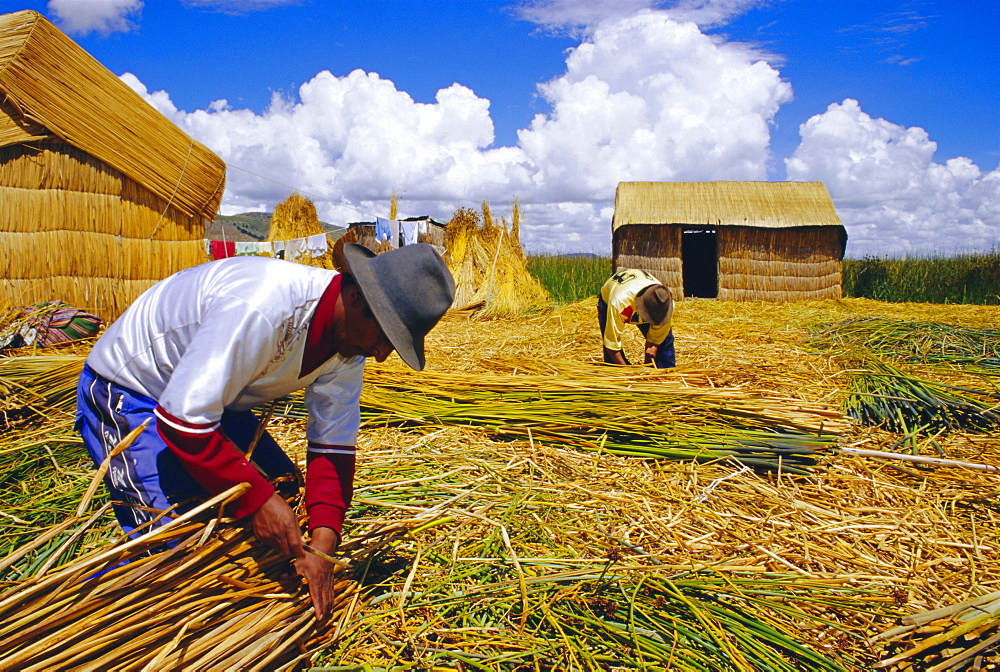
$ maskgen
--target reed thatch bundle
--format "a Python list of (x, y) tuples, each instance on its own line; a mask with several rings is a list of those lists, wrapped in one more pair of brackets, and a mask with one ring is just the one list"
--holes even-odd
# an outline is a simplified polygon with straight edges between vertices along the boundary
[[(315, 203), (298, 193), (293, 193), (275, 206), (265, 241), (286, 241), (326, 233), (319, 222)], [(335, 268), (333, 251), (329, 250), (324, 254), (314, 257), (307, 253), (303, 254), (293, 261), (311, 266), (330, 269)]]
[[(247, 489), (245, 483), (209, 500), (191, 512), (136, 540), (124, 540), (95, 550), (51, 571), (45, 568), (9, 587), (0, 597), (0, 668), (30, 671), (75, 668), (118, 670), (149, 669), (201, 670), (206, 669), (278, 670), (294, 668), (297, 662), (330, 645), (358, 602), (356, 584), (342, 576), (337, 583), (339, 594), (329, 623), (317, 624), (300, 581), (279, 578), (288, 568), (287, 561), (260, 547), (246, 528), (225, 523), (214, 513)], [(170, 550), (149, 554), (165, 544), (175, 544)]]
[(988, 594), (940, 608), (904, 617), (902, 625), (877, 635), (872, 641), (891, 647), (893, 653), (874, 666), (895, 671), (916, 669), (917, 665), (928, 672), (960, 672), (966, 670), (996, 669), (996, 664), (992, 664), (1000, 647), (1000, 591)]
[(456, 296), (453, 306), (460, 310), (476, 309), (478, 315), (485, 317), (515, 316), (548, 307), (552, 300), (537, 280), (528, 272), (525, 258), (518, 236), (520, 221), (519, 205), (515, 202), (515, 216), (518, 225), (509, 230), (505, 221), (495, 222), (488, 203), (484, 201), (481, 215), (473, 209), (461, 208), (453, 216), (446, 228), (445, 235), (446, 261), (456, 281)]
[(214, 218), (224, 190), (225, 163), (205, 147), (188, 136), (38, 13), (24, 11), (0, 16), (0, 294), (8, 301), (23, 305), (58, 299), (112, 321), (139, 293), (166, 276), (206, 260), (202, 245), (205, 221)]

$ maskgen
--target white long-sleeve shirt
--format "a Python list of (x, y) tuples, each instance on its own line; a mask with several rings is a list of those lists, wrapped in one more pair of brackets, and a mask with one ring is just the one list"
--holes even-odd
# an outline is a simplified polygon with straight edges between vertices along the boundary
[(166, 278), (138, 298), (98, 341), (87, 360), (91, 368), (104, 378), (156, 400), (171, 416), (194, 426), (216, 428), (224, 410), (244, 411), (305, 387), (309, 417), (306, 437), (313, 443), (355, 446), (360, 419), (359, 405), (365, 358), (336, 355), (300, 379), (299, 375), (310, 321), (320, 299), (336, 272), (263, 257), (236, 257), (202, 264)]

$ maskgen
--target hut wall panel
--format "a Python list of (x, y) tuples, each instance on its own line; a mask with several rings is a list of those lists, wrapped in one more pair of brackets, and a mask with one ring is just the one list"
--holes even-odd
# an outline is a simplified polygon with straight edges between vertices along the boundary
[(612, 250), (612, 262), (615, 271), (625, 268), (633, 268), (647, 270), (663, 284), (669, 288), (676, 299), (683, 297), (683, 281), (681, 261), (682, 227), (678, 225), (655, 225), (635, 224), (617, 228), (613, 233)]
[(0, 199), (3, 203), (0, 213), (0, 231), (29, 233), (72, 229), (76, 231), (120, 235), (122, 231), (122, 221), (125, 214), (121, 201), (117, 196), (101, 194), (83, 194), (51, 189), (26, 189), (14, 187), (0, 186)]
[(833, 227), (802, 227), (779, 229), (769, 229), (746, 227), (727, 227), (718, 229), (719, 259), (719, 300), (753, 300), (776, 301), (834, 298), (841, 297), (842, 250), (839, 231)]
[(833, 288), (814, 291), (802, 291), (786, 292), (778, 290), (769, 291), (752, 289), (744, 290), (728, 290), (724, 293), (720, 290), (719, 300), (734, 301), (754, 301), (779, 302), (820, 300), (824, 299), (841, 298), (840, 286)]
[(427, 228), (427, 233), (419, 234), (417, 242), (426, 243), (444, 248), (445, 242), (445, 227), (435, 225), (428, 223)]
[[(9, 279), (37, 279), (53, 276), (72, 276), (80, 278), (116, 278), (128, 280), (158, 280), (178, 271), (208, 261), (202, 241), (154, 241), (75, 231), (50, 231), (35, 233), (0, 233), (0, 276)], [(39, 259), (45, 260), (45, 264), (38, 264)]]
[[(139, 238), (153, 237), (158, 240), (194, 240), (204, 238), (204, 225), (198, 216), (187, 216), (147, 189), (96, 159), (65, 143), (46, 142), (36, 145), (22, 145), (0, 148), (0, 191), (6, 212), (0, 215), (0, 230), (51, 230), (55, 228), (74, 228), (80, 230), (121, 234)], [(22, 205), (20, 199), (28, 201)]]
[(114, 278), (80, 278), (76, 276), (52, 276), (45, 278), (7, 280), (0, 278), (0, 302), (6, 302), (10, 305), (29, 305), (42, 301), (61, 300), (74, 306), (93, 312), (109, 323), (115, 319), (143, 292), (155, 284), (155, 280), (129, 280)]

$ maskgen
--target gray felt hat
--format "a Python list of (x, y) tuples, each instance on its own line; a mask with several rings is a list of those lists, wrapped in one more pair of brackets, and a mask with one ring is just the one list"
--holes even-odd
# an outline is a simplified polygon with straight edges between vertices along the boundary
[(455, 296), (455, 282), (444, 261), (431, 245), (420, 243), (406, 246), (377, 255), (366, 247), (355, 243), (347, 243), (343, 249), (347, 269), (355, 279), (363, 297), (384, 332), (402, 359), (416, 371), (422, 370), (425, 363), (424, 338), (451, 306)]
[(643, 321), (655, 326), (659, 326), (665, 324), (671, 320), (673, 308), (672, 296), (668, 288), (662, 285), (652, 285), (643, 290), (636, 298), (636, 309)]

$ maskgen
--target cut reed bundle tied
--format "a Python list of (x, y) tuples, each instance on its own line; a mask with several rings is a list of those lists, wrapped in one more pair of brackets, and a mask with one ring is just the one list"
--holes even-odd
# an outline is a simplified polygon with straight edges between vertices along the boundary
[[(91, 552), (61, 567), (15, 583), (0, 599), (0, 669), (26, 671), (79, 668), (110, 670), (166, 669), (181, 670), (226, 669), (257, 670), (290, 669), (319, 649), (330, 646), (358, 603), (356, 584), (339, 571), (338, 598), (328, 623), (316, 623), (308, 597), (297, 578), (280, 579), (289, 569), (287, 561), (260, 547), (246, 528), (229, 524), (212, 514), (221, 506), (240, 495), (248, 487), (241, 484), (138, 540), (124, 540)], [(170, 550), (149, 554), (171, 543)]]

